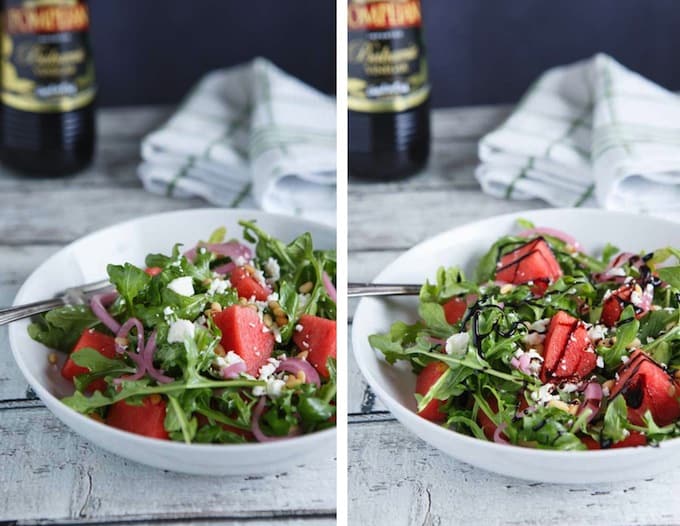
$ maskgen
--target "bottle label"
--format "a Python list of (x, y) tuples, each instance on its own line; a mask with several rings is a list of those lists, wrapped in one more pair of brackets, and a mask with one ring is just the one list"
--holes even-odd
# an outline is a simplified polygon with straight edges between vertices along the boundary
[(89, 14), (87, 5), (80, 0), (6, 0), (2, 20), (2, 85), (1, 98), (3, 103), (15, 109), (40, 113), (73, 111), (91, 103), (96, 93), (94, 66), (90, 52), (89, 33)]
[(428, 72), (424, 49), (420, 0), (349, 0), (348, 9), (348, 106), (350, 110), (362, 112), (396, 112), (408, 110), (422, 104), (429, 95)]

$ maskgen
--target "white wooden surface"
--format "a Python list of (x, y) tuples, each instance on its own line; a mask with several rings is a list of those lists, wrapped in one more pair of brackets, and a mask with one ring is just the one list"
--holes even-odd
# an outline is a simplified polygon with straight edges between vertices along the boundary
[[(104, 452), (73, 433), (54, 418), (27, 387), (9, 352), (6, 328), (0, 328), (0, 521), (17, 521), (21, 523), (90, 524), (223, 524), (273, 525), (335, 524), (335, 462), (332, 458), (312, 466), (297, 465), (286, 472), (262, 477), (201, 477), (175, 474), (141, 466)], [(128, 108), (102, 111), (100, 115), (97, 161), (92, 168), (72, 178), (47, 180), (28, 179), (0, 170), (0, 306), (9, 304), (23, 281), (44, 258), (78, 237), (101, 227), (148, 213), (206, 205), (199, 201), (180, 201), (149, 195), (142, 190), (136, 176), (140, 138), (170, 115), (166, 108)]]
[[(671, 472), (650, 479), (614, 484), (562, 486), (528, 482), (495, 475), (454, 460), (423, 442), (397, 422), (368, 388), (350, 354), (349, 429), (349, 524), (384, 525), (487, 525), (498, 524), (531, 525), (567, 524), (573, 525), (680, 524), (680, 473)], [(414, 244), (449, 228), (492, 215), (524, 209), (545, 207), (539, 200), (522, 202), (498, 200), (482, 194), (473, 176), (476, 159), (476, 144), (480, 136), (500, 123), (509, 111), (505, 106), (435, 111), (433, 126), (434, 143), (431, 163), (425, 172), (407, 181), (383, 184), (370, 184), (357, 180), (349, 181), (349, 281), (370, 281), (385, 265)], [(350, 305), (350, 316), (356, 306), (354, 300)]]

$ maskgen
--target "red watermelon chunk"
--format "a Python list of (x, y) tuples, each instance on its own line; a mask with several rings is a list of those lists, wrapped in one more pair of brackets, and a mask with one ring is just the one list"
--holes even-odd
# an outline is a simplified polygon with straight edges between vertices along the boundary
[(624, 395), (628, 409), (628, 420), (635, 425), (644, 425), (643, 415), (649, 410), (656, 424), (662, 426), (673, 423), (680, 418), (680, 403), (678, 399), (680, 395), (680, 387), (666, 370), (645, 353), (640, 350), (636, 350), (630, 355), (630, 360), (619, 369), (618, 373), (619, 377), (612, 390), (610, 397), (612, 399), (620, 394)]
[(161, 273), (163, 269), (160, 267), (149, 267), (144, 270), (144, 272), (149, 276), (153, 277)]
[(584, 323), (563, 311), (558, 311), (551, 320), (544, 344), (544, 362), (540, 374), (540, 378), (543, 383), (569, 380), (578, 382), (591, 372), (596, 366), (597, 357), (594, 351)]
[(265, 327), (255, 310), (246, 306), (238, 305), (233, 305), (214, 315), (213, 320), (222, 333), (221, 344), (226, 352), (233, 351), (243, 359), (247, 367), (247, 373), (254, 376), (258, 375), (259, 370), (267, 361), (271, 357), (274, 346), (274, 335), (269, 331), (264, 331)]
[(308, 360), (323, 378), (328, 378), (329, 374), (327, 367), (327, 362), (328, 358), (336, 358), (337, 354), (336, 322), (325, 318), (305, 314), (300, 317), (299, 324), (300, 330), (296, 330), (293, 336), (293, 340), (297, 347), (302, 351), (308, 351)]
[[(93, 329), (85, 329), (76, 344), (71, 354), (81, 349), (88, 348), (94, 349), (107, 358), (112, 359), (116, 357), (115, 341), (113, 337), (107, 335), (96, 331)], [(61, 373), (64, 378), (71, 381), (77, 376), (84, 374), (89, 373), (89, 369), (79, 366), (69, 357), (62, 368)], [(91, 392), (96, 390), (103, 391), (108, 387), (102, 377), (93, 381), (87, 386), (86, 390)]]
[(243, 267), (238, 267), (232, 271), (229, 279), (231, 283), (237, 290), (239, 297), (249, 299), (254, 297), (258, 301), (265, 301), (272, 292), (264, 286), (256, 279)]
[[(437, 361), (427, 364), (417, 377), (415, 392), (420, 395), (425, 396), (429, 391), (431, 387), (435, 384), (448, 368), (448, 366), (442, 362)], [(428, 420), (435, 422), (443, 422), (446, 418), (446, 413), (441, 411), (441, 406), (446, 402), (436, 399), (432, 399), (422, 410), (418, 412), (418, 415)]]
[(452, 298), (442, 305), (445, 313), (445, 317), (448, 323), (453, 325), (462, 319), (467, 309), (467, 304), (465, 298)]
[[(631, 300), (632, 294), (637, 284), (633, 281), (622, 286), (607, 296), (603, 303), (603, 308), (601, 316), (601, 322), (609, 327), (614, 327), (618, 321), (624, 309), (627, 305), (632, 305)], [(636, 314), (636, 318), (640, 318), (648, 312), (648, 309), (643, 308), (639, 305), (634, 305)]]
[(562, 276), (562, 271), (551, 249), (544, 239), (539, 237), (502, 256), (498, 264), (495, 280), (506, 283), (519, 284), (533, 283), (532, 292), (537, 295), (542, 295), (550, 284)]
[(166, 414), (166, 402), (158, 395), (150, 395), (143, 399), (142, 405), (130, 405), (124, 400), (114, 403), (109, 409), (106, 420), (107, 424), (116, 428), (133, 433), (153, 438), (169, 440), (169, 435), (164, 426), (164, 421)]

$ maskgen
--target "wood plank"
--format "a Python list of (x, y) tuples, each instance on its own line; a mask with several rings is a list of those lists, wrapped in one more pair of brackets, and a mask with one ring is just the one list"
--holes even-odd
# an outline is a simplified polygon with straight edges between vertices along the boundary
[(348, 228), (349, 236), (348, 247), (350, 251), (369, 250), (406, 249), (441, 232), (478, 219), (511, 212), (545, 207), (544, 203), (538, 200), (512, 201), (497, 199), (481, 193), (477, 190), (434, 189), (413, 191), (388, 191), (380, 193), (350, 193), (348, 205)]
[(7, 520), (44, 519), (62, 521), (85, 521), (110, 522), (118, 519), (141, 521), (146, 517), (163, 518), (183, 517), (208, 519), (212, 517), (250, 518), (257, 517), (268, 519), (282, 515), (290, 517), (320, 514), (326, 518), (335, 512), (335, 460), (330, 458), (312, 465), (298, 465), (283, 473), (252, 477), (203, 477), (178, 474), (150, 468), (127, 461), (97, 448), (67, 429), (43, 407), (0, 410), (1, 467), (0, 474), (0, 518)]
[[(367, 414), (388, 411), (369, 386), (359, 369), (351, 349), (348, 358), (348, 414), (353, 415), (358, 414), (362, 415)], [(351, 342), (351, 333), (349, 341)]]
[(136, 188), (93, 188), (86, 187), (74, 189), (66, 188), (33, 189), (29, 192), (15, 190), (3, 192), (0, 213), (0, 238), (3, 244), (23, 244), (56, 243), (65, 244), (93, 231), (118, 222), (157, 212), (209, 206), (204, 201), (196, 199), (173, 199), (143, 192)]
[(680, 472), (669, 472), (650, 479), (620, 483), (560, 486), (528, 482), (492, 474), (452, 459), (427, 445), (396, 422), (350, 424), (349, 469), (349, 524), (498, 524), (529, 525), (564, 524), (566, 520), (570, 525), (615, 524), (678, 524), (680, 520), (680, 501), (676, 498), (680, 485)]
[(105, 522), (84, 520), (70, 521), (53, 520), (39, 521), (18, 521), (15, 526), (32, 525), (68, 526), (85, 524), (102, 525), (140, 526), (153, 525), (194, 526), (213, 526), (218, 525), (241, 526), (296, 526), (327, 525), (336, 524), (335, 516), (316, 513), (301, 517), (297, 516), (291, 518), (284, 515), (279, 515), (264, 519), (247, 517), (235, 519), (231, 514), (218, 517), (202, 518), (188, 517), (184, 518), (161, 516), (118, 517), (108, 518)]
[[(47, 257), (57, 250), (60, 246), (44, 245), (19, 246), (17, 247), (0, 245), (0, 261), (2, 261), (2, 271), (0, 275), (0, 306), (10, 306), (20, 286), (32, 271)], [(15, 363), (9, 348), (7, 327), (3, 325), (0, 329), (0, 400), (17, 400), (31, 398), (35, 396), (28, 388), (27, 384)]]

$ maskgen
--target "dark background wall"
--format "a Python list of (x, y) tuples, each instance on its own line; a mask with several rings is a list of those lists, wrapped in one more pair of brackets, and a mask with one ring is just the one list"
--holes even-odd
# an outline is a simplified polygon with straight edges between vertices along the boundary
[(172, 103), (179, 101), (201, 75), (212, 69), (240, 63), (259, 55), (265, 56), (287, 71), (326, 92), (335, 92), (335, 52), (335, 1), (329, 0), (90, 0), (92, 36), (100, 91), (99, 103), (104, 106), (129, 104)]
[[(548, 67), (584, 58), (601, 50), (672, 90), (680, 90), (680, 0), (423, 0), (434, 106), (484, 104), (516, 101), (535, 78)], [(94, 43), (100, 87), (100, 104), (110, 105), (178, 102), (200, 76), (211, 69), (241, 62), (257, 55), (266, 56), (291, 73), (329, 93), (335, 90), (335, 0), (90, 0)]]
[(624, 64), (670, 89), (680, 90), (680, 1), (674, 0), (423, 0), (427, 42), (433, 88), (433, 105), (442, 106), (499, 103), (516, 101), (536, 77), (547, 68), (588, 57), (599, 51), (608, 53)]

